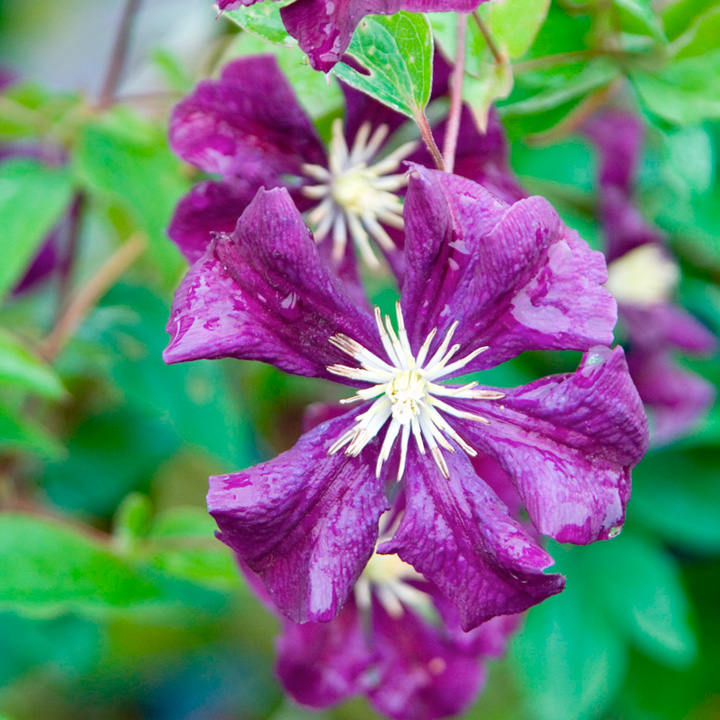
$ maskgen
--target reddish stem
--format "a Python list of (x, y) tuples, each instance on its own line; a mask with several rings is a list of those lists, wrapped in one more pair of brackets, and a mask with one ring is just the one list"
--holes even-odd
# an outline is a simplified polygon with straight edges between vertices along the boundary
[(421, 136), (434, 160), (436, 167), (440, 170), (444, 170), (445, 167), (442, 155), (435, 141), (424, 111), (417, 112), (414, 118), (420, 130)]
[(462, 106), (462, 93), (465, 68), (467, 15), (459, 12), (457, 28), (457, 55), (451, 78), (451, 101), (443, 150), (445, 168), (447, 172), (453, 173)]

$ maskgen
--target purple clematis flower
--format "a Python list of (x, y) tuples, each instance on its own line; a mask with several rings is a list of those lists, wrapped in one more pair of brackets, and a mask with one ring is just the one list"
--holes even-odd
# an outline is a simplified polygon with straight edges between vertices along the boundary
[(645, 220), (633, 201), (633, 185), (643, 139), (643, 127), (640, 119), (630, 112), (609, 110), (597, 115), (586, 124), (585, 131), (599, 149), (600, 216), (606, 233), (609, 267), (608, 287), (616, 298), (627, 335), (628, 362), (633, 379), (653, 421), (653, 439), (657, 442), (666, 442), (688, 431), (712, 404), (714, 397), (713, 386), (696, 374), (683, 369), (672, 359), (672, 350), (678, 350), (690, 354), (707, 353), (715, 347), (715, 338), (703, 325), (672, 301), (673, 290), (679, 278), (679, 269), (668, 249), (660, 231)]
[[(484, 0), (297, 0), (281, 8), (281, 16), (287, 32), (297, 40), (300, 47), (308, 56), (313, 69), (328, 72), (341, 59), (348, 47), (355, 29), (364, 16), (371, 14), (390, 15), (402, 10), (417, 12), (473, 12)], [(218, 0), (219, 10), (230, 10), (253, 4), (259, 0)]]
[[(388, 493), (399, 487), (404, 499), (402, 517), (390, 540), (377, 547), (379, 554), (398, 554), (455, 605), (461, 626), (468, 630), (497, 615), (519, 612), (562, 589), (563, 578), (542, 573), (553, 561), (511, 515), (506, 504), (476, 472), (472, 460), (482, 454), (495, 459), (512, 480), (537, 531), (562, 541), (585, 543), (615, 535), (622, 524), (630, 486), (630, 468), (641, 459), (647, 444), (646, 420), (620, 348), (610, 350), (616, 305), (602, 284), (606, 279), (604, 260), (563, 224), (546, 200), (534, 196), (509, 205), (471, 181), (415, 165), (404, 204), (406, 269), (395, 324), (376, 309), (375, 317), (349, 295), (344, 285), (324, 264), (313, 239), (286, 189), (260, 190), (230, 235), (218, 235), (190, 270), (177, 293), (168, 327), (172, 339), (164, 354), (167, 363), (225, 356), (268, 362), (287, 372), (336, 380), (354, 388), (349, 410), (304, 434), (293, 448), (270, 461), (241, 472), (212, 478), (207, 502), (223, 539), (263, 582), (274, 604), (293, 621), (328, 621), (338, 614), (378, 543), (378, 519), (389, 507)], [(493, 366), (529, 349), (569, 349), (587, 351), (576, 373), (545, 378), (524, 387), (500, 390), (471, 383), (447, 385), (446, 380)]]
[(355, 695), (365, 694), (380, 713), (397, 720), (428, 720), (454, 715), (465, 709), (481, 690), (484, 682), (484, 661), (503, 654), (507, 639), (520, 622), (517, 615), (496, 617), (467, 633), (462, 630), (455, 611), (435, 588), (396, 555), (376, 554), (371, 557), (355, 587), (355, 591), (338, 616), (330, 622), (297, 624), (285, 619), (278, 643), (277, 672), (284, 687), (296, 701), (312, 707), (325, 707)]
[[(408, 178), (397, 170), (405, 157), (432, 167), (429, 153), (415, 143), (394, 143), (394, 134), (408, 119), (365, 95), (341, 83), (347, 104), (344, 124), (336, 120), (330, 147), (326, 150), (272, 55), (241, 58), (227, 65), (218, 80), (206, 80), (174, 110), (170, 125), (170, 144), (180, 157), (209, 173), (220, 175), (222, 179), (199, 182), (179, 204), (167, 232), (191, 262), (201, 256), (215, 232), (232, 233), (238, 218), (260, 187), (285, 186), (314, 229), (315, 238), (336, 272), (362, 296), (357, 278), (354, 247), (369, 266), (377, 266), (377, 249), (386, 256), (397, 276), (403, 274), (402, 200)], [(455, 173), (469, 177), (510, 202), (525, 196), (508, 169), (508, 149), (497, 115), (491, 112), (486, 134), (478, 133), (469, 109), (462, 112)], [(446, 94), (450, 69), (440, 55), (435, 56), (433, 97)], [(444, 124), (436, 130), (441, 144), (445, 131)]]
[(405, 118), (355, 90), (343, 85), (346, 99), (345, 123), (336, 119), (329, 148), (325, 148), (314, 127), (272, 56), (253, 56), (232, 61), (223, 70), (218, 80), (205, 80), (174, 109), (170, 124), (170, 144), (180, 157), (207, 172), (220, 175), (223, 180), (201, 182), (179, 204), (168, 232), (191, 262), (203, 252), (213, 232), (232, 232), (240, 215), (260, 187), (287, 186), (299, 208), (306, 211), (317, 241), (333, 240), (323, 244), (323, 250), (338, 268), (345, 260), (349, 275), (354, 271), (353, 244), (366, 263), (372, 266), (379, 264), (372, 243), (397, 261), (395, 230), (403, 228), (402, 203), (397, 193), (407, 182), (404, 172), (398, 172), (401, 162), (416, 150), (417, 142), (409, 142), (387, 151), (387, 146)]

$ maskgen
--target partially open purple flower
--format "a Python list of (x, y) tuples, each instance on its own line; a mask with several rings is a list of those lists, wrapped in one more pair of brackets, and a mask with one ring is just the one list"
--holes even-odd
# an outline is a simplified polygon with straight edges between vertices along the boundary
[[(304, 434), (293, 448), (270, 461), (238, 473), (212, 478), (208, 501), (222, 538), (263, 581), (274, 603), (294, 621), (329, 620), (337, 614), (377, 545), (379, 516), (389, 507), (387, 491), (399, 480), (405, 504), (400, 524), (378, 553), (396, 553), (434, 584), (456, 606), (463, 629), (471, 628), (497, 615), (518, 612), (562, 589), (562, 577), (542, 573), (552, 560), (509, 513), (506, 505), (477, 474), (470, 460), (479, 453), (492, 456), (512, 479), (537, 530), (562, 541), (585, 543), (615, 535), (622, 524), (630, 486), (630, 468), (641, 458), (647, 443), (645, 417), (620, 349), (610, 350), (616, 305), (602, 285), (606, 278), (604, 260), (563, 224), (546, 200), (534, 196), (509, 205), (469, 180), (415, 166), (404, 205), (406, 270), (395, 324), (377, 310), (375, 318), (349, 296), (342, 282), (329, 271), (286, 189), (260, 190), (231, 235), (219, 235), (191, 268), (176, 295), (168, 330), (173, 338), (164, 354), (167, 362), (228, 356), (271, 363), (288, 372), (335, 380), (355, 388), (350, 410)], [(570, 349), (587, 351), (576, 373), (545, 378), (524, 387), (498, 390), (473, 383), (445, 385), (447, 379), (493, 366), (529, 349)]]
[[(471, 12), (486, 0), (296, 0), (281, 9), (282, 20), (288, 33), (297, 39), (299, 46), (308, 56), (312, 67), (327, 73), (342, 57), (349, 45), (354, 31), (362, 18), (369, 14), (390, 15), (402, 10), (417, 12)], [(252, 5), (259, 0), (218, 0), (218, 6), (222, 11)]]
[(653, 421), (653, 439), (657, 442), (666, 442), (685, 432), (694, 425), (714, 400), (713, 386), (699, 376), (680, 367), (672, 358), (672, 351), (679, 350), (691, 354), (702, 354), (714, 349), (715, 339), (707, 329), (671, 300), (679, 275), (679, 269), (666, 246), (661, 232), (645, 220), (632, 198), (637, 165), (642, 147), (643, 131), (641, 120), (630, 112), (609, 110), (597, 115), (586, 124), (585, 131), (599, 149), (600, 216), (606, 234), (609, 277), (607, 286), (616, 298), (627, 335), (628, 361), (633, 379)]
[(278, 643), (277, 671), (284, 687), (296, 701), (312, 707), (325, 707), (358, 694), (365, 694), (380, 713), (398, 720), (430, 720), (457, 714), (467, 707), (481, 690), (484, 680), (484, 660), (503, 654), (508, 636), (518, 625), (519, 616), (505, 616), (494, 618), (468, 633), (463, 632), (453, 609), (434, 588), (396, 555), (373, 554), (359, 580), (353, 595), (336, 618), (330, 622), (297, 624), (285, 619)]

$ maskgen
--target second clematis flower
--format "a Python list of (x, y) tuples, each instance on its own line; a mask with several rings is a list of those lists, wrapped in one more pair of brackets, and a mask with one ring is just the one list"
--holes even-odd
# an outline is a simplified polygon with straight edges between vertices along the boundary
[(702, 377), (681, 367), (673, 356), (674, 352), (696, 355), (708, 354), (716, 347), (716, 340), (711, 332), (672, 299), (680, 277), (680, 270), (669, 249), (661, 232), (643, 217), (633, 196), (636, 171), (643, 143), (643, 127), (641, 119), (630, 111), (613, 109), (601, 112), (587, 122), (584, 129), (599, 151), (599, 214), (605, 231), (609, 266), (608, 287), (618, 302), (628, 353), (628, 361), (633, 379), (650, 414), (653, 442), (666, 443), (689, 431), (709, 408), (714, 399), (714, 387)]
[[(512, 480), (536, 530), (564, 542), (585, 543), (614, 536), (621, 527), (630, 490), (630, 470), (647, 449), (647, 422), (620, 348), (609, 350), (616, 316), (615, 302), (602, 285), (606, 279), (604, 259), (564, 225), (546, 200), (534, 196), (509, 205), (470, 180), (414, 166), (404, 206), (406, 270), (394, 319), (370, 312), (348, 295), (345, 287), (322, 260), (311, 234), (285, 188), (259, 191), (230, 235), (218, 235), (190, 270), (177, 292), (168, 328), (172, 338), (164, 357), (169, 362), (227, 356), (268, 362), (287, 372), (335, 380), (355, 389), (347, 400), (351, 409), (309, 431), (286, 453), (245, 471), (212, 478), (207, 502), (223, 539), (263, 582), (273, 603), (294, 622), (331, 620), (340, 610), (378, 543), (378, 520), (400, 493), (403, 512), (391, 538), (376, 547), (380, 554), (395, 553), (433, 584), (455, 606), (462, 628), (469, 629), (495, 616), (519, 612), (563, 588), (562, 576), (543, 574), (553, 560), (511, 515), (507, 506), (472, 466), (476, 456), (489, 455)], [(452, 378), (489, 368), (529, 349), (567, 349), (587, 351), (576, 373), (548, 377), (519, 388), (495, 389), (472, 382), (445, 384)]]

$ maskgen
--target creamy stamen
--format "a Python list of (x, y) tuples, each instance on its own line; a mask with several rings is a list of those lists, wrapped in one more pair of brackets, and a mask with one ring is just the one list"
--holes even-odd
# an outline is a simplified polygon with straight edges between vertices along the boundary
[(328, 168), (312, 164), (303, 165), (303, 173), (320, 183), (302, 187), (304, 196), (321, 201), (307, 216), (314, 229), (316, 241), (320, 242), (331, 234), (333, 243), (332, 257), (339, 262), (344, 255), (349, 233), (354, 241), (363, 260), (370, 266), (378, 266), (379, 262), (370, 244), (371, 237), (383, 250), (392, 250), (396, 247), (381, 222), (398, 229), (403, 229), (402, 203), (395, 192), (407, 184), (405, 173), (393, 174), (400, 164), (417, 146), (416, 141), (405, 143), (375, 164), (370, 164), (388, 134), (388, 127), (380, 124), (371, 135), (371, 124), (365, 121), (358, 130), (351, 149), (347, 145), (340, 120), (336, 119), (333, 125)]
[(332, 445), (329, 451), (331, 455), (345, 447), (345, 455), (356, 456), (388, 424), (376, 463), (376, 475), (379, 476), (383, 464), (389, 457), (396, 440), (400, 437), (400, 457), (397, 479), (401, 480), (406, 465), (407, 451), (411, 433), (421, 454), (426, 454), (426, 446), (444, 477), (449, 478), (449, 471), (441, 449), (454, 452), (450, 438), (471, 458), (478, 453), (458, 434), (445, 415), (488, 424), (488, 420), (480, 415), (459, 409), (442, 399), (475, 399), (492, 400), (504, 397), (504, 392), (476, 389), (477, 381), (458, 387), (446, 386), (434, 382), (458, 372), (488, 347), (480, 347), (458, 360), (450, 363), (460, 348), (459, 344), (449, 346), (458, 323), (453, 323), (430, 360), (426, 359), (437, 329), (431, 331), (416, 355), (412, 353), (400, 306), (396, 303), (397, 333), (388, 315), (382, 318), (379, 308), (375, 308), (376, 324), (388, 361), (383, 360), (346, 335), (331, 336), (330, 342), (359, 363), (360, 368), (336, 364), (328, 367), (328, 371), (337, 375), (369, 384), (341, 402), (346, 403), (373, 400), (369, 408), (355, 418), (355, 424)]

